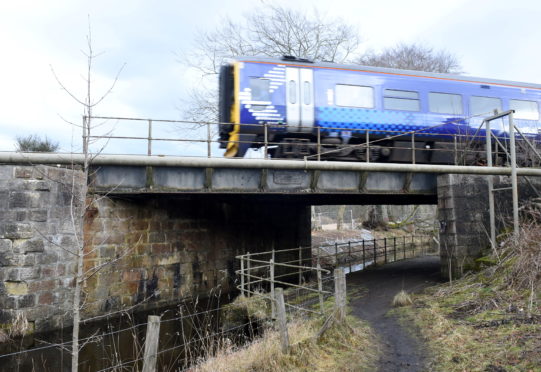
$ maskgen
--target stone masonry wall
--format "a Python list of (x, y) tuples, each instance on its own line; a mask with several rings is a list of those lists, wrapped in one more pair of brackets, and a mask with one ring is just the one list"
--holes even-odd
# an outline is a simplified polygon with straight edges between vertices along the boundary
[(85, 271), (115, 260), (113, 264), (105, 266), (86, 282), (87, 304), (85, 311), (87, 316), (113, 311), (137, 305), (138, 310), (172, 305), (185, 298), (205, 297), (214, 294), (229, 292), (237, 283), (233, 282), (238, 263), (234, 256), (250, 251), (254, 252), (272, 249), (273, 241), (276, 249), (310, 244), (310, 224), (309, 207), (293, 205), (281, 205), (251, 202), (240, 199), (234, 202), (226, 202), (215, 200), (147, 196), (129, 199), (102, 199), (90, 218), (86, 220), (85, 233), (86, 249), (89, 254), (85, 260)]
[(70, 323), (69, 316), (63, 313), (70, 307), (72, 297), (73, 277), (75, 270), (75, 257), (66, 250), (73, 246), (74, 236), (74, 229), (69, 218), (70, 214), (72, 184), (77, 189), (82, 181), (80, 172), (57, 167), (0, 165), (0, 325), (5, 328), (21, 311), (36, 330), (44, 330), (58, 327), (64, 322)]
[[(440, 240), (441, 268), (442, 276), (448, 277), (451, 272), (453, 278), (459, 277), (465, 272), (475, 267), (475, 260), (488, 253), (490, 230), (488, 196), (487, 176), (457, 175), (440, 175), (438, 179), (438, 219), (440, 223)], [(505, 229), (512, 228), (512, 199), (511, 190), (495, 192), (496, 225), (497, 235)], [(537, 195), (531, 185), (519, 176), (519, 199), (521, 203)], [(494, 188), (503, 188), (511, 186), (510, 176), (493, 176)], [(541, 179), (531, 177), (529, 182), (541, 192)]]
[[(235, 256), (243, 253), (310, 245), (310, 210), (307, 206), (290, 203), (266, 202), (256, 196), (219, 199), (211, 195), (188, 196), (160, 195), (128, 196), (114, 199), (96, 195), (87, 200), (92, 203), (85, 213), (84, 230), (84, 271), (87, 278), (83, 284), (83, 317), (91, 317), (129, 308), (142, 311), (175, 304), (184, 299), (227, 293), (235, 287), (235, 271), (239, 266)], [(83, 184), (81, 172), (56, 167), (0, 165), (0, 327), (8, 327), (18, 314), (25, 315), (34, 332), (45, 332), (72, 325), (71, 312), (76, 264), (75, 256), (67, 251), (75, 247), (75, 230), (82, 228), (71, 224), (70, 213), (72, 189), (78, 192)]]

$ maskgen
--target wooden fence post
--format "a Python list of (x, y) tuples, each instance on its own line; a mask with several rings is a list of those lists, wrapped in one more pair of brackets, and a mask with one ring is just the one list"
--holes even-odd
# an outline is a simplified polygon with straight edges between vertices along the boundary
[(317, 277), (318, 285), (319, 297), (319, 301), (321, 313), (322, 315), (324, 312), (324, 299), (322, 291), (323, 291), (322, 280), (322, 275), (320, 263), (318, 261), (317, 266)]
[(275, 288), (275, 298), (277, 310), (277, 318), (279, 329), (281, 344), (282, 353), (286, 354), (289, 350), (289, 340), (288, 336), (286, 314), (285, 309), (285, 305), (283, 293), (283, 288)]
[(334, 270), (335, 292), (335, 303), (337, 318), (340, 322), (345, 320), (346, 312), (346, 282), (344, 270), (343, 268), (337, 268)]
[(144, 359), (142, 372), (155, 372), (156, 370), (157, 354), (159, 337), (160, 323), (160, 316), (148, 316), (148, 321), (146, 333), (144, 355)]

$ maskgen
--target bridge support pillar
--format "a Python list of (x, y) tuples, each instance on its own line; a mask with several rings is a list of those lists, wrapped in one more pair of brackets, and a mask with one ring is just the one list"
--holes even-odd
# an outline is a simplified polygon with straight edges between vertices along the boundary
[[(448, 278), (458, 278), (468, 271), (477, 268), (476, 260), (490, 252), (490, 229), (488, 195), (488, 177), (493, 177), (494, 189), (504, 189), (495, 193), (496, 227), (496, 236), (508, 229), (512, 229), (513, 223), (512, 216), (511, 179), (507, 176), (481, 176), (448, 174), (438, 176), (438, 218), (440, 225), (440, 248), (442, 276)], [(536, 197), (541, 190), (541, 178), (530, 177), (529, 182), (522, 176), (519, 180), (519, 196), (521, 204), (532, 197)]]

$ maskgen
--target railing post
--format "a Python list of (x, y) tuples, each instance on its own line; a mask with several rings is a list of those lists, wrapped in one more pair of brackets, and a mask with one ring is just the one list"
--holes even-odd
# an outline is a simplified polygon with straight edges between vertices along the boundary
[(322, 276), (321, 267), (319, 261), (317, 264), (317, 279), (318, 283), (319, 299), (320, 309), (322, 316), (324, 313), (324, 300), (323, 293)]
[(241, 293), (244, 297), (245, 295), (245, 280), (244, 263), (244, 255), (241, 255)]
[(156, 370), (157, 354), (159, 337), (160, 325), (160, 316), (148, 316), (148, 320), (146, 333), (144, 355), (143, 367), (142, 372), (155, 372)]
[(338, 245), (336, 241), (335, 244), (335, 266), (338, 266)]
[[(271, 296), (274, 300), (275, 296), (275, 292), (274, 283), (275, 274), (274, 255), (274, 249), (273, 251), (273, 256), (270, 261), (270, 286)], [(276, 314), (276, 308), (275, 301), (271, 301), (271, 318), (275, 320)]]
[(284, 354), (288, 353), (289, 349), (289, 340), (287, 328), (287, 322), (286, 318), (285, 305), (283, 293), (283, 288), (275, 288), (275, 298), (277, 310), (277, 318), (280, 336), (281, 342), (281, 349)]
[(210, 158), (212, 157), (211, 148), (211, 130), (210, 123), (207, 123), (207, 154), (208, 158)]
[(412, 133), (411, 141), (412, 149), (412, 164), (415, 164), (416, 160), (415, 159), (415, 133)]
[(267, 159), (268, 155), (268, 125), (265, 121), (264, 128), (264, 158)]
[(406, 259), (406, 237), (404, 234), (403, 239), (403, 259)]
[(363, 267), (363, 271), (366, 267), (365, 252), (365, 241), (363, 238), (362, 245), (362, 253)]
[(298, 263), (299, 266), (298, 271), (298, 284), (301, 285), (302, 283), (302, 247), (300, 246), (299, 245)]
[(335, 303), (337, 318), (338, 321), (341, 322), (345, 320), (346, 312), (346, 283), (345, 274), (343, 268), (337, 268), (334, 270), (335, 292)]
[(510, 144), (511, 166), (512, 197), (513, 207), (513, 216), (514, 236), (518, 238), (519, 232), (518, 192), (517, 169), (516, 157), (515, 136), (515, 129), (513, 117), (513, 112), (509, 112), (509, 130)]
[(375, 266), (377, 263), (377, 252), (376, 243), (376, 239), (373, 239), (373, 253), (374, 257), (373, 258), (374, 262), (373, 262)]
[(148, 120), (148, 135), (147, 142), (148, 140), (147, 147), (147, 155), (150, 156), (152, 155), (152, 120)]
[(317, 160), (320, 161), (321, 159), (321, 138), (320, 127), (318, 127), (317, 130)]
[(348, 255), (349, 259), (348, 257), (349, 265), (349, 270), (350, 274), (352, 272), (352, 268), (351, 264), (352, 260), (351, 249), (351, 241), (348, 241)]
[(370, 161), (370, 147), (369, 134), (369, 130), (366, 130), (366, 162), (369, 163)]
[(384, 262), (386, 265), (387, 261), (387, 239), (385, 236), (384, 241)]
[(458, 160), (457, 143), (457, 139), (456, 135), (457, 134), (453, 135), (454, 141), (454, 165), (458, 165)]
[(415, 257), (415, 246), (414, 235), (412, 235), (412, 257)]
[(393, 237), (393, 245), (394, 257), (394, 261), (397, 261), (397, 252), (396, 237), (397, 236)]
[(250, 252), (247, 252), (246, 256), (247, 260), (247, 277), (246, 275), (247, 280), (246, 284), (247, 290), (247, 297), (250, 297), (251, 295), (251, 273), (251, 269)]

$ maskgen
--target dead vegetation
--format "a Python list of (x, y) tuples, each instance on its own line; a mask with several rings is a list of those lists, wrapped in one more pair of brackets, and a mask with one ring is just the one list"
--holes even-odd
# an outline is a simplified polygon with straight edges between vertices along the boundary
[(224, 346), (214, 355), (190, 370), (190, 372), (247, 372), (251, 371), (266, 372), (325, 371), (373, 371), (378, 356), (374, 346), (375, 338), (367, 325), (356, 319), (348, 318), (348, 325), (333, 324), (319, 339), (315, 337), (322, 324), (322, 319), (304, 319), (298, 318), (288, 323), (288, 329), (291, 346), (290, 353), (282, 354), (278, 331), (269, 328), (264, 335), (245, 347), (236, 348), (231, 343), (223, 342)]
[(416, 297), (414, 305), (397, 311), (408, 321), (413, 320), (420, 328), (430, 347), (433, 357), (431, 369), (441, 371), (541, 371), (541, 226), (538, 222), (541, 216), (534, 210), (529, 213), (535, 217), (522, 224), (522, 230), (518, 238), (510, 236), (502, 241), (498, 249), (491, 255), (478, 260), (479, 271), (454, 282), (434, 287), (425, 294)]

